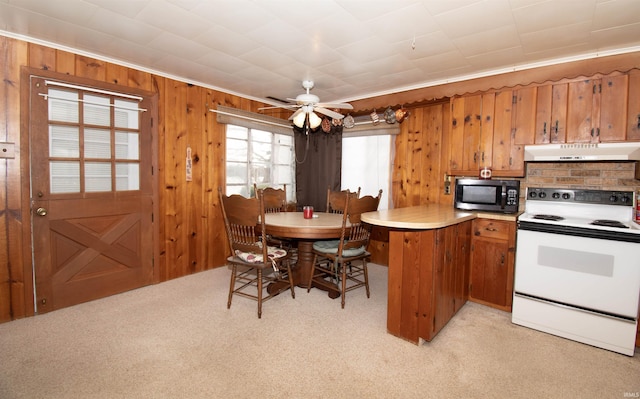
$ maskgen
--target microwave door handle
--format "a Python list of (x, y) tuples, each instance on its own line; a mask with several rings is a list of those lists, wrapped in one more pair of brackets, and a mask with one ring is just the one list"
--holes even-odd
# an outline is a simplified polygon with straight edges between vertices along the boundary
[(507, 190), (506, 183), (502, 183), (501, 199), (500, 203), (501, 209), (504, 209), (506, 205), (507, 199)]

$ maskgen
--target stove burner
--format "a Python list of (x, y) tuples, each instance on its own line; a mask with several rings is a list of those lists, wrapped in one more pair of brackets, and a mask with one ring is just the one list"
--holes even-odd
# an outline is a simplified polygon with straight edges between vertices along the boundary
[(595, 220), (589, 224), (592, 224), (590, 225), (603, 226), (609, 227), (624, 228), (629, 228), (629, 227), (622, 223), (618, 221), (614, 220)]
[(533, 219), (547, 220), (552, 221), (557, 221), (564, 220), (564, 217), (559, 216), (555, 215), (537, 214), (535, 215), (533, 215)]

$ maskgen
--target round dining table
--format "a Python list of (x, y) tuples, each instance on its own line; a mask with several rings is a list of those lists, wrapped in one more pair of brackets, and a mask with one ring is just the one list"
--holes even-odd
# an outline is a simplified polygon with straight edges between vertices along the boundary
[[(313, 250), (313, 242), (318, 240), (339, 239), (342, 228), (343, 215), (336, 213), (315, 213), (311, 219), (305, 219), (302, 212), (281, 212), (265, 214), (265, 232), (271, 236), (292, 239), (297, 242), (298, 258), (296, 265), (292, 269), (292, 276), (295, 285), (307, 288), (314, 257)], [(330, 298), (336, 298), (340, 296), (339, 287), (327, 288), (326, 283), (322, 285), (315, 285), (311, 285), (323, 289), (328, 289)]]

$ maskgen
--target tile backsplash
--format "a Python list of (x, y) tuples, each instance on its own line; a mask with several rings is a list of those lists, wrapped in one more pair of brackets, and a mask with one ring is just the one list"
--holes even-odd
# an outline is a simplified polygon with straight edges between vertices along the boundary
[(527, 162), (526, 167), (526, 177), (521, 179), (520, 202), (520, 209), (524, 208), (524, 198), (527, 187), (549, 187), (606, 190), (630, 191), (635, 192), (640, 196), (640, 179), (636, 179), (638, 162)]

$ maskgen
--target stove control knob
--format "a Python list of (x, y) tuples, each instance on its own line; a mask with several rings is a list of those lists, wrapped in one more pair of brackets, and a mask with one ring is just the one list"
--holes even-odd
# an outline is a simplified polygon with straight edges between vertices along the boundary
[(529, 193), (529, 195), (531, 198), (535, 198), (537, 197), (537, 193), (534, 191), (533, 191)]
[(555, 191), (552, 195), (553, 200), (554, 199), (558, 199), (560, 198), (560, 194), (556, 192)]
[(614, 194), (613, 194), (609, 197), (609, 201), (612, 202), (616, 202), (618, 201), (618, 197)]
[(631, 202), (631, 200), (627, 195), (623, 195), (620, 200), (623, 203), (627, 203)]
[(546, 198), (546, 193), (544, 192), (540, 192), (539, 194), (539, 198)]
[(568, 193), (563, 193), (562, 196), (562, 198), (566, 200), (570, 199), (571, 195)]

